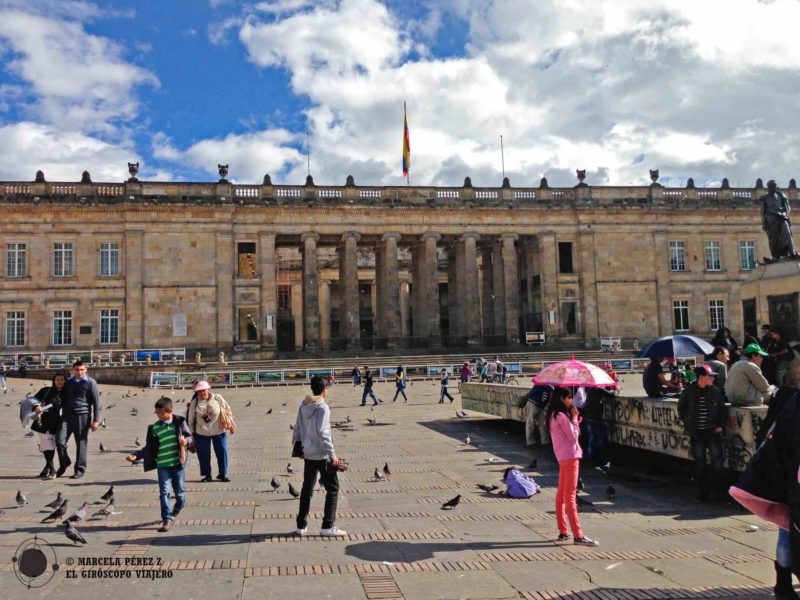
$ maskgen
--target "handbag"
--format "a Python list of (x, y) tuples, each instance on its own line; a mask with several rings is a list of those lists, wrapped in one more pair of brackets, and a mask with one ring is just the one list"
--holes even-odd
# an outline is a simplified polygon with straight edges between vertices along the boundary
[(304, 456), (302, 441), (299, 440), (294, 442), (292, 450), (291, 457), (296, 458), (303, 458)]
[(226, 431), (229, 431), (236, 428), (236, 424), (230, 407), (225, 400), (217, 400), (220, 405), (220, 415), (219, 419), (221, 428)]

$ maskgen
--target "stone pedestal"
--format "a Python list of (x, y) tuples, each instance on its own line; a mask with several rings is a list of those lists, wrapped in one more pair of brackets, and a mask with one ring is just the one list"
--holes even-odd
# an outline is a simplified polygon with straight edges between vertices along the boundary
[[(783, 339), (793, 346), (800, 344), (800, 260), (795, 260), (758, 266), (741, 286), (741, 294), (742, 306), (735, 309), (743, 311), (745, 329), (752, 333), (758, 331), (763, 324), (768, 324), (780, 331)], [(790, 364), (788, 385), (800, 385), (800, 357), (795, 352), (795, 359)]]

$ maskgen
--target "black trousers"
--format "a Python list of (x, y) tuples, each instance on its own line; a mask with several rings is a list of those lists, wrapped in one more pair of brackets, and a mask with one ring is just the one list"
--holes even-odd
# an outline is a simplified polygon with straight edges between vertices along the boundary
[(75, 465), (75, 473), (82, 473), (86, 472), (88, 451), (88, 435), (91, 424), (91, 415), (87, 413), (85, 414), (69, 414), (63, 415), (56, 438), (56, 445), (58, 453), (60, 468), (64, 468), (71, 463), (67, 451), (67, 446), (70, 436), (74, 436), (77, 449)]
[(339, 489), (338, 472), (327, 460), (304, 460), (304, 482), (301, 490), (299, 512), (297, 518), (297, 529), (306, 529), (312, 494), (319, 474), (321, 483), (326, 491), (322, 528), (327, 529), (331, 528), (335, 523)]

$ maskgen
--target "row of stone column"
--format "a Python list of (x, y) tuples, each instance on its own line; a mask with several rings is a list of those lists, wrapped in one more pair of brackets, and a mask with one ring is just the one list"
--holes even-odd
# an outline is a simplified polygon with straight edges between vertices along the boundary
[[(482, 278), (479, 284), (478, 249), (479, 233), (469, 232), (446, 242), (448, 258), (448, 316), (450, 337), (470, 343), (480, 341), (481, 334), (502, 337), (510, 344), (518, 341), (519, 296), (516, 246), (517, 234), (505, 234), (480, 251)], [(437, 250), (442, 238), (438, 233), (423, 233), (410, 243), (411, 259), (413, 329), (404, 333), (401, 312), (398, 243), (401, 238), (400, 233), (384, 233), (377, 243), (375, 253), (375, 280), (377, 305), (376, 336), (387, 340), (389, 345), (398, 344), (405, 333), (434, 345), (441, 343), (439, 279)], [(360, 343), (359, 287), (357, 257), (360, 235), (356, 231), (343, 234), (339, 247), (340, 335), (352, 346)], [(305, 348), (319, 348), (321, 340), (317, 245), (318, 233), (305, 233), (301, 236), (303, 267), (303, 335)]]

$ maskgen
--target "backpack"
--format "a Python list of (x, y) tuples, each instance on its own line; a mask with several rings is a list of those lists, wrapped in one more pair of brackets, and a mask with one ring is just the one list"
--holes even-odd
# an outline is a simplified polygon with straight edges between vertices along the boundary
[(540, 408), (546, 407), (549, 402), (550, 397), (555, 388), (551, 385), (535, 385), (529, 394), (528, 399), (531, 402), (536, 406)]

